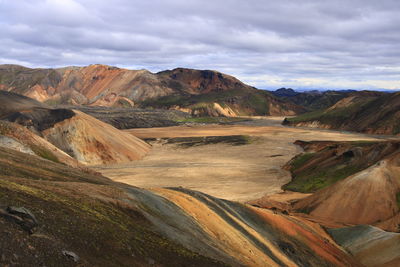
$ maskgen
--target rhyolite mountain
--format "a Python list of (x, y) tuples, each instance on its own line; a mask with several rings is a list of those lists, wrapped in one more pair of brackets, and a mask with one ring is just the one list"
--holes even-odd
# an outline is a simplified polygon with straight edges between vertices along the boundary
[(232, 76), (215, 71), (207, 70), (197, 70), (180, 68), (156, 73), (152, 73), (146, 70), (131, 70), (102, 65), (92, 65), (85, 67), (69, 67), (53, 69), (32, 69), (16, 65), (0, 65), (0, 89), (15, 92), (49, 104), (62, 104), (108, 106), (131, 106), (135, 105), (147, 107), (155, 107), (182, 110), (197, 116), (226, 116), (249, 115), (294, 115), (305, 111), (305, 109), (295, 104), (278, 99), (268, 92), (247, 85)]
[(398, 135), (400, 132), (400, 92), (394, 93), (371, 92), (365, 91), (363, 92), (354, 92), (339, 101), (330, 107), (326, 109), (303, 114), (297, 117), (289, 118), (284, 121), (285, 125), (319, 128), (332, 129), (363, 132), (373, 134), (379, 134)]

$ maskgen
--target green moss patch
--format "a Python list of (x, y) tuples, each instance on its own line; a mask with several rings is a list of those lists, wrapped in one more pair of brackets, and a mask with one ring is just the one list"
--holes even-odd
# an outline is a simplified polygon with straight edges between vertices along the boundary
[(397, 150), (398, 146), (396, 142), (357, 141), (353, 142), (316, 142), (304, 142), (304, 148), (313, 151), (317, 150), (317, 152), (306, 152), (296, 156), (286, 164), (285, 168), (291, 172), (292, 176), (292, 180), (287, 184), (283, 186), (283, 189), (288, 190), (306, 193), (311, 193), (329, 186), (369, 167)]
[[(252, 137), (245, 135), (233, 135), (231, 136), (217, 136), (195, 137), (187, 137), (169, 138), (165, 138), (168, 144), (175, 144), (180, 146), (184, 148), (206, 145), (215, 144), (219, 144), (221, 143), (235, 146), (251, 144), (253, 140)], [(154, 139), (148, 139), (144, 141), (154, 141)]]
[(189, 118), (177, 120), (177, 122), (184, 123), (213, 123), (224, 124), (238, 122), (248, 121), (249, 119), (237, 117), (192, 117), (194, 118)]
[(41, 147), (35, 145), (31, 145), (30, 147), (35, 154), (45, 159), (55, 162), (59, 163), (59, 161), (58, 159), (51, 151)]

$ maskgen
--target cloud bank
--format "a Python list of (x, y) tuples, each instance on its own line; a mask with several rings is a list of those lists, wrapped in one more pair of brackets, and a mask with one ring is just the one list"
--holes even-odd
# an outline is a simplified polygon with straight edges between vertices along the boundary
[(16, 1), (0, 0), (0, 64), (19, 64), (31, 67), (60, 67), (68, 65), (85, 65), (99, 63), (135, 69), (144, 68), (154, 71), (182, 67), (217, 70), (236, 76), (245, 82), (260, 88), (277, 88), (283, 86), (297, 88), (315, 88), (400, 89), (400, 2), (396, 0), (371, 1), (367, 0), (343, 0), (331, 1), (309, 0), (298, 1), (294, 0), (269, 1), (255, 0), (217, 0), (211, 1), (189, 0), (116, 0), (112, 1), (96, 0), (20, 0)]

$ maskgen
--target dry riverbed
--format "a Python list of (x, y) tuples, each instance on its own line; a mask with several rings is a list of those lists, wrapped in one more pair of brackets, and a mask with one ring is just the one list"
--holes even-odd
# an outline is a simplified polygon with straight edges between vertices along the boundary
[[(153, 147), (149, 154), (142, 160), (123, 164), (103, 166), (97, 166), (95, 169), (113, 180), (144, 188), (161, 187), (183, 187), (204, 192), (213, 196), (230, 200), (245, 201), (259, 198), (265, 195), (281, 192), (281, 186), (290, 180), (290, 174), (280, 168), (302, 150), (292, 143), (296, 140), (335, 140), (339, 141), (376, 140), (375, 138), (366, 135), (345, 133), (312, 129), (302, 129), (286, 127), (279, 125), (281, 118), (269, 117), (232, 125), (197, 125), (156, 128), (133, 129), (126, 131), (142, 139), (150, 139)], [(190, 137), (217, 136), (234, 136), (240, 135), (248, 141), (244, 144), (238, 144), (220, 141), (207, 142), (209, 141), (199, 142), (198, 138), (194, 145), (181, 145), (186, 142), (184, 138), (169, 140), (167, 138), (187, 137), (192, 144)]]

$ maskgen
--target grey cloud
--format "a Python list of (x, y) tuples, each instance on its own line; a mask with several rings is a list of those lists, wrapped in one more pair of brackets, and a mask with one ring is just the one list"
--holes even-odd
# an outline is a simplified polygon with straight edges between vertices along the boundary
[(154, 71), (181, 66), (183, 67), (216, 69), (236, 76), (259, 87), (283, 86), (304, 87), (316, 81), (313, 86), (337, 87), (341, 80), (341, 86), (359, 88), (384, 86), (388, 88), (400, 88), (400, 53), (398, 46), (400, 39), (399, 18), (400, 2), (393, 0), (374, 1), (370, 0), (346, 0), (330, 1), (308, 0), (301, 1), (291, 0), (271, 1), (251, 0), (247, 1), (233, 0), (202, 1), (198, 0), (118, 0), (112, 1), (96, 0), (30, 0), (8, 1), (0, 0), (0, 63), (17, 63), (35, 67), (51, 67), (99, 63), (131, 68), (145, 68)]

